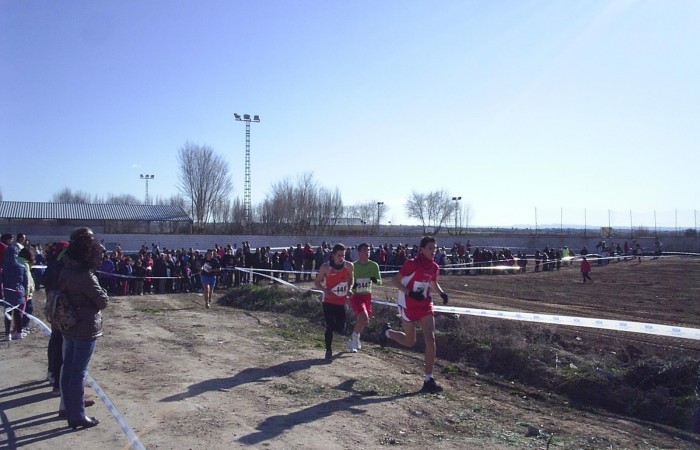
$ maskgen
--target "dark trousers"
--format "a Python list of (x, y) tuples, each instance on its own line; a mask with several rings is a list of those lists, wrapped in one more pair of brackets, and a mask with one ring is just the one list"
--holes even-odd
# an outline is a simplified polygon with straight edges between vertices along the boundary
[(334, 332), (341, 334), (344, 332), (346, 315), (344, 305), (338, 305), (326, 303), (323, 303), (323, 311), (326, 324), (325, 334), (324, 334), (326, 350), (332, 351), (332, 341)]
[(54, 380), (54, 388), (60, 388), (60, 376), (63, 359), (63, 353), (62, 349), (63, 345), (63, 337), (61, 332), (56, 329), (52, 329), (51, 335), (49, 340), (47, 353), (48, 359), (48, 371), (52, 373)]

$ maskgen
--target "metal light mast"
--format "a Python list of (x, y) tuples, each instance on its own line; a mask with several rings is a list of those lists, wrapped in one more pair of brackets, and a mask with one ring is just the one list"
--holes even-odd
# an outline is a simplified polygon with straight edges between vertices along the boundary
[(147, 205), (151, 204), (149, 202), (149, 197), (148, 186), (149, 180), (150, 180), (154, 179), (154, 175), (150, 174), (140, 174), (140, 178), (144, 180), (145, 180), (145, 204)]
[(249, 225), (252, 221), (251, 188), (250, 156), (250, 122), (260, 122), (260, 115), (255, 115), (251, 118), (251, 114), (245, 114), (241, 115), (237, 113), (234, 113), (235, 120), (240, 121), (244, 121), (246, 124), (246, 134), (245, 167), (244, 190), (244, 207), (246, 219)]
[(462, 197), (460, 196), (456, 196), (452, 197), (452, 200), (455, 201), (455, 207), (454, 211), (455, 217), (455, 235), (457, 235), (458, 223), (458, 215), (459, 209), (458, 202), (461, 201)]

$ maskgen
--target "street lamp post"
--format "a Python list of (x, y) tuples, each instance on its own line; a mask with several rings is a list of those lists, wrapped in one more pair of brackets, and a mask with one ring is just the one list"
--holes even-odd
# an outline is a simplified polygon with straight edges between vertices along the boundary
[(155, 179), (153, 174), (140, 174), (140, 179), (146, 180), (145, 181), (145, 203), (146, 205), (150, 204), (149, 201), (149, 193), (148, 188), (149, 180)]
[(379, 232), (380, 223), (381, 215), (381, 206), (384, 205), (384, 202), (377, 202), (377, 235)]
[(458, 206), (458, 202), (461, 201), (462, 197), (460, 196), (456, 196), (452, 197), (452, 200), (455, 201), (455, 235), (457, 235), (458, 219), (458, 210), (459, 212)]
[(260, 122), (260, 115), (253, 115), (251, 119), (251, 114), (242, 114), (234, 113), (235, 120), (240, 121), (244, 121), (246, 124), (246, 139), (245, 162), (244, 194), (244, 207), (247, 224), (252, 223), (251, 186), (250, 155), (250, 122)]

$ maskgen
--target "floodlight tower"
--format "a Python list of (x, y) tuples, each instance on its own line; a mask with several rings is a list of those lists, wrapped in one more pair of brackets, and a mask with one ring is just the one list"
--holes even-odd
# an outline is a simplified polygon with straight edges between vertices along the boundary
[(146, 205), (150, 204), (149, 201), (149, 197), (148, 186), (149, 180), (150, 180), (154, 179), (154, 175), (150, 174), (140, 174), (140, 179), (146, 180), (145, 181), (145, 203)]
[(455, 235), (457, 235), (457, 231), (458, 225), (457, 221), (458, 219), (458, 213), (459, 209), (458, 202), (461, 201), (462, 197), (460, 196), (455, 196), (451, 198), (453, 199), (451, 200), (455, 201), (455, 211), (454, 209), (455, 215)]
[(250, 122), (260, 122), (260, 115), (255, 115), (251, 118), (251, 114), (242, 114), (234, 113), (235, 120), (240, 121), (244, 121), (246, 124), (246, 139), (245, 162), (244, 196), (244, 207), (246, 220), (249, 225), (252, 221), (251, 190), (250, 156)]

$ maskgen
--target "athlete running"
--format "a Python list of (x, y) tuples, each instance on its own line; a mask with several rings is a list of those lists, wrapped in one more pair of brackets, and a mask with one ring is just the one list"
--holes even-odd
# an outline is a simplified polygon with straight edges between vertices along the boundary
[(370, 319), (372, 314), (372, 298), (371, 289), (373, 283), (378, 284), (382, 283), (379, 267), (377, 263), (369, 259), (370, 255), (369, 243), (363, 243), (358, 246), (358, 257), (359, 261), (353, 264), (354, 268), (353, 270), (355, 282), (352, 289), (353, 293), (350, 302), (352, 308), (355, 315), (356, 321), (351, 338), (347, 343), (348, 351), (355, 352), (361, 349), (360, 336)]
[(345, 260), (345, 246), (339, 243), (333, 247), (331, 260), (322, 265), (314, 281), (316, 288), (323, 291), (323, 309), (326, 326), (325, 334), (326, 360), (331, 361), (333, 356), (332, 349), (333, 332), (343, 333), (345, 325), (345, 304), (350, 293), (350, 289), (353, 285), (353, 264)]
[(413, 346), (416, 341), (416, 326), (419, 324), (423, 332), (425, 344), (425, 352), (424, 356), (425, 370), (424, 382), (421, 392), (435, 393), (442, 391), (442, 387), (437, 384), (433, 377), (433, 369), (436, 352), (434, 311), (431, 290), (437, 291), (443, 300), (443, 304), (447, 304), (448, 296), (437, 283), (439, 267), (434, 261), (434, 257), (436, 250), (436, 239), (430, 236), (426, 236), (421, 239), (419, 252), (417, 256), (405, 262), (401, 269), (392, 279), (392, 283), (399, 291), (397, 303), (402, 322), (404, 332), (392, 330), (390, 324), (386, 324), (380, 336), (380, 345), (384, 346), (389, 338), (400, 344), (409, 347)]

